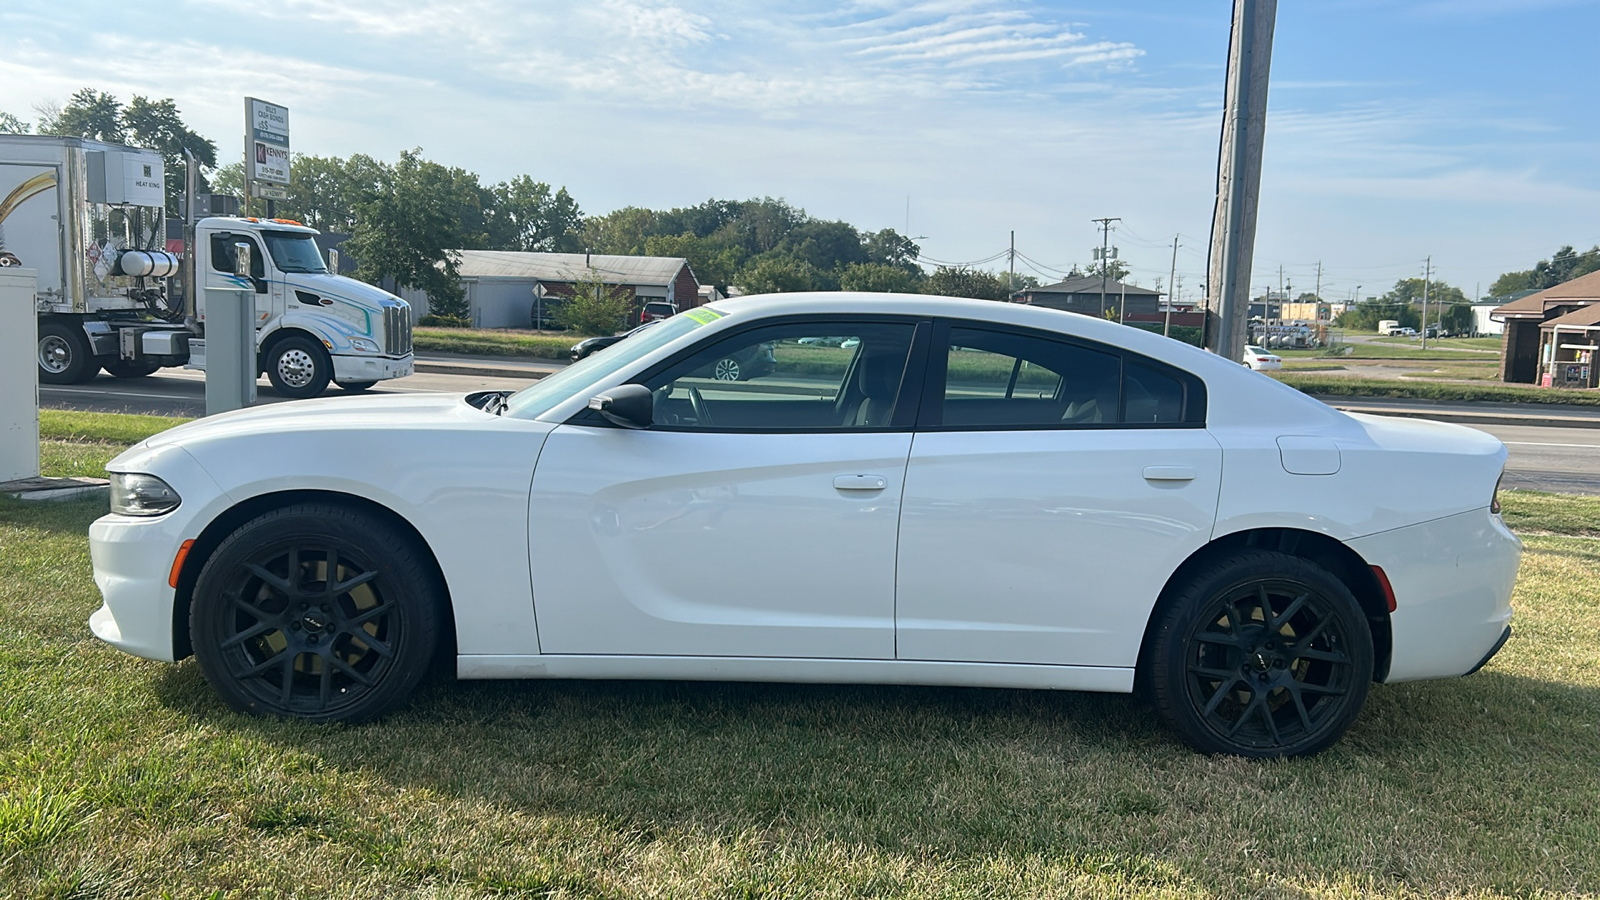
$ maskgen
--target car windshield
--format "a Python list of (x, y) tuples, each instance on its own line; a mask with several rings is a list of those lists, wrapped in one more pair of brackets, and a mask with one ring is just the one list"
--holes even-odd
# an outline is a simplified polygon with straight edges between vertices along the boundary
[(327, 273), (318, 247), (312, 235), (298, 232), (266, 231), (263, 235), (267, 249), (279, 271), (290, 273)]
[(533, 420), (578, 393), (610, 378), (618, 371), (693, 330), (722, 317), (724, 313), (711, 308), (703, 307), (682, 315), (674, 316), (647, 330), (636, 329), (627, 340), (620, 341), (605, 352), (587, 357), (507, 398), (504, 415)]

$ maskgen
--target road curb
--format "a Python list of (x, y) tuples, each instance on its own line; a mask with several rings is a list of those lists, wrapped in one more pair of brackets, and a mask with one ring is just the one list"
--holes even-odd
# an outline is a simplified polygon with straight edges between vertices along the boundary
[[(484, 377), (517, 378), (532, 380), (538, 380), (555, 372), (519, 367), (506, 367), (484, 362), (452, 362), (419, 360), (414, 363), (414, 371), (420, 373), (462, 375)], [(560, 365), (559, 361), (549, 360), (551, 364)]]

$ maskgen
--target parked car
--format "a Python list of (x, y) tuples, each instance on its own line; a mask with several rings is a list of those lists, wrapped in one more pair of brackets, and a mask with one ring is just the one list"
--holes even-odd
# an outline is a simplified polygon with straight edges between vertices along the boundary
[[(724, 300), (672, 318), (515, 393), (381, 395), (272, 405), (195, 421), (158, 434), (111, 461), (111, 512), (90, 527), (92, 562), (105, 603), (89, 620), (97, 637), (130, 653), (167, 662), (192, 655), (225, 702), (247, 713), (326, 721), (370, 720), (404, 704), (444, 645), (458, 677), (725, 680), (961, 685), (1126, 692), (1145, 684), (1159, 716), (1197, 749), (1263, 758), (1313, 753), (1334, 743), (1356, 717), (1372, 685), (1472, 674), (1506, 642), (1521, 545), (1501, 520), (1496, 493), (1507, 450), (1495, 437), (1459, 425), (1343, 413), (1214, 354), (1093, 317), (988, 301), (857, 293), (803, 293)], [(718, 384), (714, 364), (816, 336), (848, 336), (856, 345), (778, 354), (765, 384)], [(1390, 694), (1387, 705), (1429, 702), (1425, 692)]]
[(1265, 371), (1282, 370), (1282, 358), (1257, 345), (1247, 345), (1244, 353), (1243, 362), (1252, 369), (1258, 371)]
[(699, 374), (720, 381), (744, 381), (769, 375), (776, 368), (775, 343), (766, 342), (747, 347), (742, 347), (709, 363)]
[(640, 323), (659, 320), (669, 318), (678, 314), (679, 310), (676, 304), (665, 301), (649, 301), (643, 305), (640, 315)]
[(590, 337), (578, 342), (570, 348), (569, 354), (571, 361), (579, 361), (626, 338), (636, 334), (648, 327), (655, 324), (656, 320), (651, 320), (623, 333), (614, 335)]

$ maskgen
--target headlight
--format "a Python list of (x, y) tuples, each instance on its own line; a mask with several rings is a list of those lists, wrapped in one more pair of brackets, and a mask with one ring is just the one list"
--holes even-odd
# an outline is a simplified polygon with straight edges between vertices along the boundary
[(181, 499), (175, 490), (163, 480), (152, 475), (135, 473), (114, 473), (110, 474), (110, 509), (113, 514), (144, 517), (162, 515), (175, 509), (181, 504)]
[(376, 343), (368, 339), (356, 337), (351, 339), (351, 344), (354, 349), (366, 352), (378, 352), (379, 349)]

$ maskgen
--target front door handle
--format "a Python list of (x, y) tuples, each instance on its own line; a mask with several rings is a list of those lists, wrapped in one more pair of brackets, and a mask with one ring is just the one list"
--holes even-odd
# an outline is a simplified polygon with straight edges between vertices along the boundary
[(836, 477), (833, 482), (834, 487), (839, 490), (856, 491), (880, 491), (887, 488), (887, 478), (877, 475), (842, 475)]
[(1143, 478), (1150, 481), (1172, 482), (1177, 481), (1193, 481), (1197, 476), (1197, 471), (1191, 467), (1183, 466), (1148, 466), (1143, 469)]

